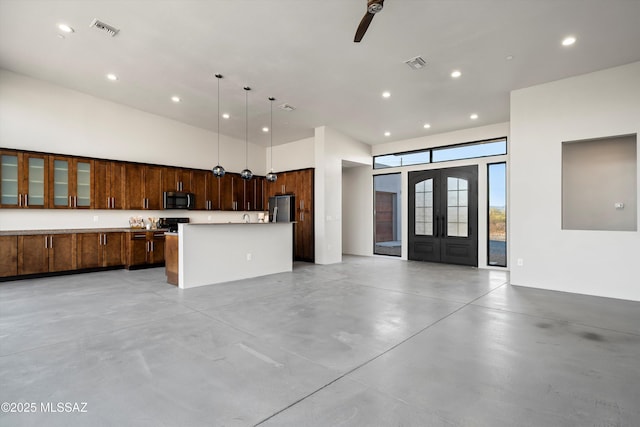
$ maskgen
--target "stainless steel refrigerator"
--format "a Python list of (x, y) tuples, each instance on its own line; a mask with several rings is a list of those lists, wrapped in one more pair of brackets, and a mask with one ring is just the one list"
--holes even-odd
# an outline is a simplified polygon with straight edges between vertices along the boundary
[(269, 222), (290, 222), (295, 221), (295, 195), (277, 195), (269, 198)]

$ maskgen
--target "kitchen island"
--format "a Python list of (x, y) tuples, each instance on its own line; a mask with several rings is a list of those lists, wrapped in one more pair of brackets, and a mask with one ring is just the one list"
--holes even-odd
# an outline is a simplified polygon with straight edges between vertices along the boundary
[(236, 223), (178, 224), (178, 286), (183, 289), (291, 271), (293, 267), (293, 222), (281, 222), (277, 223)]

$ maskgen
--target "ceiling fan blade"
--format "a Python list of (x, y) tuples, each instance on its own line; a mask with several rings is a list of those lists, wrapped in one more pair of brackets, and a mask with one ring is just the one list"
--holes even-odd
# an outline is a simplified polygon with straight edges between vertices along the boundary
[(362, 19), (357, 29), (354, 40), (357, 43), (361, 41), (365, 34), (375, 14), (367, 12)]

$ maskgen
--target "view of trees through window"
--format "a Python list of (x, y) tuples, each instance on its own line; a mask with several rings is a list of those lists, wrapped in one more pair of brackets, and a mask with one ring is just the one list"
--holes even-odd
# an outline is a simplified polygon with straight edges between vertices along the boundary
[(488, 265), (506, 267), (507, 263), (506, 244), (507, 246), (506, 231), (506, 163), (488, 164), (489, 205), (488, 218), (489, 218), (488, 231)]

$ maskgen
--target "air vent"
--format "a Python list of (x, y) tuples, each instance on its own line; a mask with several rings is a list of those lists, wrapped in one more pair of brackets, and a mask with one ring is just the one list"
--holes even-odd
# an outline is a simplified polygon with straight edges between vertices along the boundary
[(295, 109), (295, 107), (288, 104), (283, 104), (278, 107), (281, 109), (287, 111), (294, 111)]
[(94, 27), (109, 34), (112, 38), (113, 37), (120, 31), (114, 27), (96, 19), (95, 19), (91, 22), (90, 27)]
[(418, 56), (415, 57), (404, 62), (409, 66), (409, 67), (416, 70), (419, 69), (423, 68), (426, 66), (426, 62), (422, 57)]

